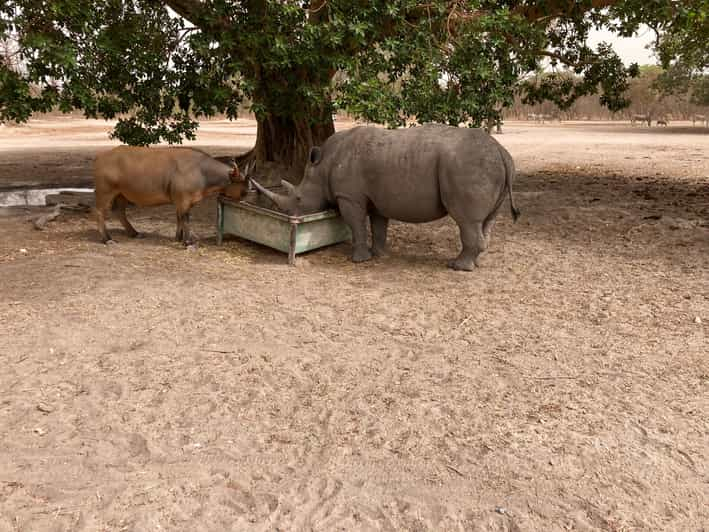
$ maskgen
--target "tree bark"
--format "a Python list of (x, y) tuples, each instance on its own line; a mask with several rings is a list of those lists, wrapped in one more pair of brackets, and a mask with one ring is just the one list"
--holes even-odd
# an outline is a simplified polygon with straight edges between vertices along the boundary
[(282, 178), (296, 184), (301, 181), (311, 147), (320, 145), (335, 132), (333, 119), (328, 110), (326, 116), (317, 117), (322, 121), (313, 123), (307, 118), (298, 118), (283, 116), (268, 115), (257, 119), (257, 137), (255, 147), (249, 152), (238, 158), (239, 162), (255, 160), (255, 164), (252, 176), (259, 180), (264, 186), (273, 186), (279, 184)]

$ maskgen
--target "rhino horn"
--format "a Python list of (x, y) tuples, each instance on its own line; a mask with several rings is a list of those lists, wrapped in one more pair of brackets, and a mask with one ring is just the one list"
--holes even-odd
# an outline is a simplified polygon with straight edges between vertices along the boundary
[(290, 195), (285, 195), (272, 192), (261, 185), (252, 178), (251, 181), (258, 191), (263, 194), (277, 205), (281, 210), (288, 211), (292, 203)]
[(294, 185), (287, 181), (283, 180), (281, 180), (281, 185), (286, 189), (287, 193), (289, 196), (293, 196), (295, 193), (296, 188)]

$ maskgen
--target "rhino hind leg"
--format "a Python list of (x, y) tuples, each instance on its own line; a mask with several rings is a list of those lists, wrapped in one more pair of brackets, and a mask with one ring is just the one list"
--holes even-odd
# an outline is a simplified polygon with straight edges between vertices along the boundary
[(343, 219), (350, 228), (352, 233), (353, 245), (352, 262), (363, 262), (371, 259), (372, 255), (369, 249), (367, 241), (366, 218), (366, 211), (358, 205), (351, 201), (343, 198), (338, 198), (338, 206)]
[(478, 257), (486, 248), (486, 239), (483, 233), (483, 224), (479, 222), (473, 223), (459, 224), (462, 246), (462, 250), (456, 259), (449, 262), (448, 266), (454, 270), (471, 271), (478, 265)]
[(385, 255), (387, 248), (387, 232), (389, 219), (378, 213), (370, 213), (370, 221), (372, 236), (372, 247), (371, 251), (373, 255), (378, 256)]
[(493, 216), (491, 219), (484, 221), (482, 229), (485, 242), (485, 249), (489, 248), (491, 236), (492, 229), (494, 228), (496, 220)]

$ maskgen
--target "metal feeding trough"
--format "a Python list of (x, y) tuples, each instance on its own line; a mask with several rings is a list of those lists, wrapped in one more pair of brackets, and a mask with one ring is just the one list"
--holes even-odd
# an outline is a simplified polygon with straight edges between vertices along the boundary
[[(291, 216), (270, 207), (270, 201), (253, 190), (240, 202), (224, 196), (218, 196), (217, 227), (217, 245), (221, 245), (223, 235), (228, 234), (256, 242), (288, 254), (288, 263), (294, 265), (296, 253), (298, 254), (351, 239), (351, 231), (342, 219), (338, 211), (332, 209), (298, 216)], [(269, 187), (272, 191), (281, 192), (280, 187)]]

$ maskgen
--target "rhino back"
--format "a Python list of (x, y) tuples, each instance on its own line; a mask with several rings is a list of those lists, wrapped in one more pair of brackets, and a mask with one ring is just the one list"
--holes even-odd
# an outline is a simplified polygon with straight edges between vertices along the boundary
[[(341, 139), (335, 139), (333, 150), (326, 152), (326, 157), (331, 158), (328, 169), (334, 194), (364, 194), (377, 210), (386, 217), (409, 222), (426, 222), (445, 216), (447, 210), (441, 197), (441, 188), (481, 188), (481, 183), (494, 175), (494, 181), (504, 180), (504, 170), (497, 142), (481, 130), (450, 127), (432, 124), (414, 128), (391, 130), (368, 127), (355, 128), (343, 133)], [(500, 192), (497, 183), (493, 187), (482, 184), (484, 196)], [(453, 183), (441, 183), (442, 178)]]

